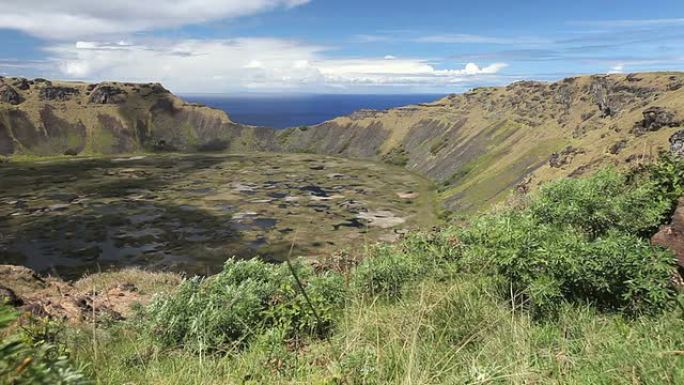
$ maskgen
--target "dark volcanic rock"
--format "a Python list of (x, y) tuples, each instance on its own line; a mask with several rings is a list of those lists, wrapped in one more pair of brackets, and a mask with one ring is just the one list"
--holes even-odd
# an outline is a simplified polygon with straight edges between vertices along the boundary
[(14, 307), (22, 306), (24, 304), (23, 300), (18, 297), (13, 290), (4, 286), (0, 285), (0, 304), (5, 304)]
[(16, 88), (20, 90), (28, 90), (30, 87), (29, 81), (25, 78), (18, 78), (14, 81), (13, 86)]
[(157, 95), (170, 94), (170, 92), (159, 83), (150, 83), (146, 84), (141, 84), (137, 90), (141, 96), (147, 97), (145, 96)]
[(656, 131), (664, 127), (676, 127), (682, 124), (682, 121), (677, 119), (675, 113), (663, 107), (652, 107), (643, 111), (643, 119), (635, 124), (633, 131), (636, 135), (642, 135), (647, 132), (652, 131)]
[(680, 130), (670, 137), (669, 141), (671, 146), (670, 149), (671, 153), (677, 156), (684, 156), (684, 130)]
[(198, 151), (207, 152), (212, 152), (223, 151), (227, 149), (229, 145), (229, 142), (218, 138), (214, 138), (204, 143), (198, 145), (197, 148)]
[(581, 149), (576, 148), (569, 146), (559, 152), (552, 154), (549, 160), (549, 165), (554, 168), (560, 168), (565, 165), (571, 163), (576, 155), (585, 153), (585, 151)]
[(73, 96), (79, 94), (79, 90), (75, 88), (65, 87), (56, 87), (48, 86), (40, 89), (40, 95), (41, 99), (46, 100), (68, 100)]
[(0, 102), (7, 103), (14, 105), (20, 104), (23, 100), (17, 91), (13, 88), (6, 84), (0, 85)]
[(671, 250), (677, 257), (680, 268), (684, 268), (684, 197), (679, 202), (678, 206), (672, 218), (672, 221), (670, 225), (661, 227), (660, 231), (652, 237), (652, 244), (665, 247)]
[(609, 149), (609, 153), (616, 155), (620, 153), (626, 147), (627, 141), (628, 140), (620, 140), (612, 145)]
[(589, 92), (604, 118), (617, 116), (621, 111), (631, 104), (651, 98), (656, 91), (655, 89), (637, 86), (638, 80), (634, 80), (625, 82), (621, 82), (606, 76), (592, 76), (592, 83), (589, 87)]
[(626, 76), (626, 80), (629, 82), (637, 82), (642, 80), (642, 78), (638, 77), (638, 75), (634, 73), (631, 73)]
[(601, 112), (602, 117), (606, 117), (613, 116), (616, 112), (613, 106), (610, 105), (608, 98), (608, 92), (605, 80), (601, 79), (596, 81), (591, 85), (590, 90), (596, 104)]
[(158, 139), (156, 140), (149, 140), (150, 144), (149, 143), (149, 148), (154, 152), (167, 152), (178, 151), (178, 148), (171, 143), (167, 142), (167, 141), (162, 139)]
[(90, 98), (90, 103), (101, 104), (113, 104), (122, 103), (125, 99), (125, 91), (119, 88), (110, 86), (100, 86), (92, 91)]

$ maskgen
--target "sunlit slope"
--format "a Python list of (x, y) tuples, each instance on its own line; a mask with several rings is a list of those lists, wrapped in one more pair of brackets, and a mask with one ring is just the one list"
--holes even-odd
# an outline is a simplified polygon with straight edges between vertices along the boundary
[(279, 131), (234, 123), (223, 111), (185, 102), (157, 84), (52, 82), (40, 79), (0, 78), (0, 155), (112, 154), (145, 151), (214, 151), (237, 152), (260, 151), (305, 152), (374, 159), (405, 166), (432, 179), (439, 185), (440, 197), (447, 208), (462, 212), (480, 209), (505, 197), (513, 188), (532, 189), (542, 182), (560, 177), (580, 175), (610, 164), (622, 167), (645, 161), (669, 146), (668, 139), (681, 127), (684, 115), (684, 73), (646, 73), (586, 76), (565, 79), (556, 83), (518, 82), (505, 87), (480, 88), (463, 94), (449, 96), (435, 102), (381, 111), (364, 110), (314, 126), (297, 127)]
[(498, 88), (480, 88), (464, 94), (452, 95), (432, 103), (381, 111), (362, 111), (315, 126), (290, 129), (280, 134), (279, 141), (284, 148), (291, 151), (307, 151), (356, 157), (372, 157), (399, 164), (432, 178), (440, 185), (440, 194), (448, 208), (462, 210), (479, 209), (506, 196), (514, 188), (530, 189), (544, 181), (564, 176), (582, 174), (608, 164), (623, 166), (651, 157), (669, 146), (668, 140), (684, 120), (684, 73), (645, 73), (627, 75), (583, 76), (550, 83), (524, 81)]
[(170, 93), (159, 84), (107, 83), (94, 84), (52, 81), (40, 79), (2, 78), (0, 82), (0, 155), (18, 155), (105, 154), (144, 151), (180, 151), (270, 149), (271, 130), (234, 124), (223, 111), (187, 103)]

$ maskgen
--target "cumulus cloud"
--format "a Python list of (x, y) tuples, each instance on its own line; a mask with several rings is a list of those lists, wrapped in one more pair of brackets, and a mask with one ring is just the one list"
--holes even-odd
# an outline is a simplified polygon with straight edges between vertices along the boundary
[(209, 22), (249, 15), (281, 7), (295, 7), (306, 3), (310, 0), (121, 0), (111, 1), (89, 0), (0, 0), (3, 11), (0, 15), (0, 28), (16, 29), (42, 38), (53, 39), (64, 39), (125, 33)]
[(91, 41), (81, 41), (74, 44), (58, 44), (48, 49), (50, 60), (56, 63), (62, 77), (89, 80), (113, 79), (139, 82), (160, 81), (176, 92), (224, 92), (252, 90), (274, 91), (278, 90), (321, 91), (327, 89), (355, 89), (359, 86), (419, 86), (448, 88), (453, 85), (494, 75), (507, 66), (503, 62), (482, 66), (472, 63), (444, 67), (421, 59), (401, 58), (329, 58), (324, 54), (329, 48), (289, 40), (266, 38), (240, 38), (223, 40), (189, 40), (173, 41), (157, 40), (138, 43), (125, 42), (111, 43)]

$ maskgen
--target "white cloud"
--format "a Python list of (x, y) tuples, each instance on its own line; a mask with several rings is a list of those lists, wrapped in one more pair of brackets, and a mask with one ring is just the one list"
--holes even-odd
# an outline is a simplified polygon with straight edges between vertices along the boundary
[(608, 74), (620, 74), (624, 72), (624, 65), (622, 64), (617, 64), (619, 65), (612, 66), (609, 71)]
[(124, 0), (0, 0), (0, 7), (4, 10), (0, 14), (0, 28), (16, 29), (45, 39), (65, 39), (119, 34), (163, 28), (171, 28), (184, 25), (202, 23), (244, 16), (274, 9), (280, 7), (295, 7), (309, 2), (309, 0)]
[(326, 89), (345, 89), (354, 90), (365, 86), (420, 87), (449, 89), (455, 84), (491, 77), (507, 66), (503, 63), (496, 63), (481, 67), (472, 62), (460, 67), (443, 68), (425, 60), (406, 58), (360, 58), (350, 59), (325, 57), (327, 48), (288, 40), (265, 38), (241, 38), (227, 40), (183, 40), (179, 41), (149, 40), (142, 43), (109, 43), (90, 41), (81, 41), (74, 44), (58, 44), (48, 49), (50, 60), (58, 64), (59, 72), (56, 76), (95, 81), (111, 79), (125, 81), (145, 82), (158, 81), (177, 92), (237, 92), (249, 90), (275, 91), (279, 90), (322, 91)]

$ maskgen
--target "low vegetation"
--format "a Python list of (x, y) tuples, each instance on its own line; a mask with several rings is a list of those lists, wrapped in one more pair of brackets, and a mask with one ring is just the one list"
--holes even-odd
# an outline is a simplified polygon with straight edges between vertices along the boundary
[(69, 352), (66, 348), (64, 343), (55, 339), (62, 334), (60, 331), (61, 325), (49, 320), (33, 320), (29, 323), (22, 325), (20, 330), (10, 331), (19, 314), (6, 306), (0, 303), (0, 327), (2, 340), (0, 344), (0, 379), (3, 384), (44, 384), (67, 385), (84, 385), (92, 383), (83, 372), (83, 367), (77, 367), (69, 358)]
[(127, 321), (67, 331), (59, 337), (75, 364), (87, 365), (86, 373), (98, 384), (213, 384), (217, 383), (412, 384), (460, 383), (467, 384), (684, 384), (684, 318), (680, 295), (671, 280), (676, 271), (674, 256), (666, 250), (649, 245), (648, 238), (668, 218), (678, 197), (684, 192), (684, 161), (666, 157), (656, 164), (625, 175), (608, 169), (585, 179), (567, 179), (546, 185), (532, 196), (521, 198), (470, 220), (466, 225), (410, 234), (397, 244), (369, 246), (362, 262), (348, 261), (318, 269), (303, 261), (274, 265), (255, 260), (228, 260), (222, 272), (212, 277), (187, 279), (171, 294), (161, 295)]

